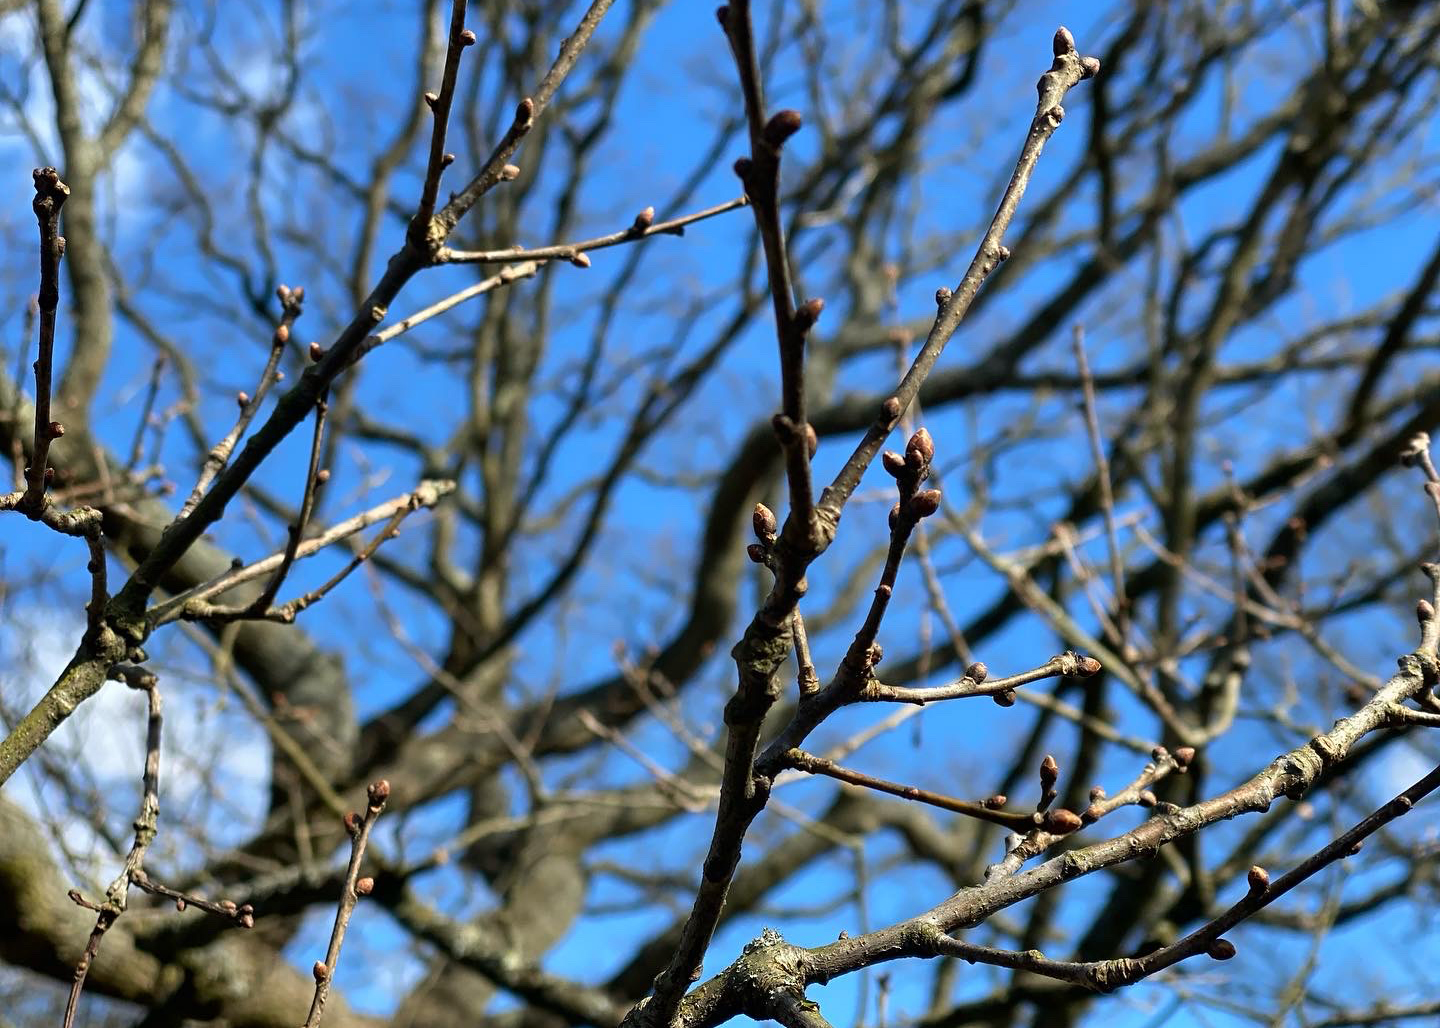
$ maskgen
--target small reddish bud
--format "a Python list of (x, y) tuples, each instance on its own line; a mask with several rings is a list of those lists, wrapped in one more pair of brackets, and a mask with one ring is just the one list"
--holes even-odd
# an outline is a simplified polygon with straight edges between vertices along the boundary
[(1102, 65), (1100, 59), (1091, 56), (1081, 58), (1082, 72), (1082, 78), (1087, 79), (1095, 77), (1099, 72)]
[(329, 481), (331, 474), (329, 468), (322, 468), (317, 471), (316, 476), (316, 483), (323, 485)]
[(1043, 826), (1046, 832), (1057, 835), (1064, 835), (1075, 831), (1082, 827), (1082, 821), (1079, 815), (1067, 809), (1059, 808), (1047, 812), (1044, 819)]
[(275, 329), (273, 335), (274, 342), (278, 345), (282, 345), (289, 341), (290, 330), (288, 325), (281, 323)]
[(987, 665), (979, 661), (971, 663), (966, 669), (964, 676), (977, 684), (983, 683), (986, 679), (988, 675), (988, 669)]
[(355, 890), (357, 894), (362, 896), (369, 895), (373, 892), (374, 886), (374, 879), (371, 877), (363, 877), (356, 880)]
[(653, 206), (647, 206), (638, 213), (635, 218), (632, 227), (635, 231), (642, 232), (648, 229), (654, 223), (655, 210)]
[(474, 45), (477, 40), (475, 33), (471, 30), (467, 28), (460, 32), (457, 40), (460, 46), (467, 47)]
[(1092, 802), (1097, 802), (1103, 800), (1107, 797), (1107, 792), (1103, 787), (1097, 784), (1092, 787), (1089, 792), (1089, 797)]
[(1423, 598), (1417, 601), (1416, 610), (1417, 620), (1423, 625), (1434, 619), (1435, 615), (1435, 611), (1433, 605), (1428, 601)]
[(1047, 754), (1042, 760), (1039, 771), (1039, 777), (1043, 789), (1048, 790), (1054, 785), (1058, 777), (1058, 764), (1052, 755)]
[(308, 349), (308, 356), (312, 362), (317, 363), (321, 361), (325, 354), (325, 349), (317, 342), (312, 342)]
[(447, 152), (448, 153), (443, 153), (440, 159), (440, 166), (443, 168), (447, 168), (455, 162), (456, 158), (456, 154)]
[(817, 321), (824, 307), (824, 301), (819, 298), (812, 298), (800, 306), (795, 313), (794, 322), (797, 329), (802, 332), (808, 332)]
[(234, 915), (238, 909), (237, 905), (233, 901), (227, 900), (222, 900), (218, 905), (228, 914)]
[(1257, 865), (1251, 867), (1247, 876), (1248, 890), (1253, 894), (1263, 893), (1269, 886), (1270, 878), (1266, 869)]
[(252, 905), (248, 904), (240, 905), (235, 919), (242, 928), (249, 929), (254, 927), (254, 910)]
[(938, 307), (943, 307), (949, 303), (952, 295), (951, 290), (947, 287), (942, 286), (937, 289), (935, 295), (935, 301)]
[(762, 503), (757, 503), (752, 514), (752, 525), (755, 535), (763, 540), (775, 535), (778, 525), (776, 518), (772, 511)]
[(915, 432), (907, 443), (905, 456), (907, 464), (914, 468), (927, 467), (934, 457), (934, 443), (926, 428), (922, 427)]
[(242, 409), (250, 402), (250, 395), (245, 391), (242, 390), (236, 393), (236, 405)]
[(186, 910), (188, 905), (186, 900), (183, 898), (176, 898), (175, 904), (177, 911), (182, 912)]
[(726, 26), (729, 12), (728, 6), (722, 5), (715, 10), (716, 19), (723, 29)]
[(802, 115), (798, 111), (791, 109), (784, 109), (772, 116), (766, 125), (763, 134), (765, 142), (773, 148), (778, 149), (783, 146), (786, 141), (800, 129), (803, 123)]
[(734, 172), (743, 182), (747, 181), (753, 168), (753, 161), (748, 157), (741, 157), (736, 160), (733, 165)]
[(751, 561), (757, 564), (761, 564), (765, 562), (767, 552), (765, 547), (758, 543), (752, 543), (747, 546), (746, 551), (747, 555)]
[(941, 491), (937, 489), (928, 489), (919, 492), (910, 500), (911, 513), (918, 519), (930, 516), (938, 511), (941, 501)]
[(1153, 761), (1160, 762), (1166, 760), (1169, 756), (1169, 751), (1162, 745), (1157, 745), (1152, 749), (1151, 754)]
[(1152, 808), (1157, 804), (1158, 800), (1155, 794), (1151, 791), (1147, 789), (1140, 792), (1138, 799), (1138, 804), (1145, 808)]
[(51, 421), (48, 425), (48, 434), (53, 439), (63, 437), (65, 433), (65, 429), (62, 423), (55, 421)]
[(901, 511), (901, 505), (898, 501), (892, 507), (889, 513), (888, 520), (889, 529), (893, 532), (898, 526), (900, 521)]
[(1211, 943), (1207, 951), (1210, 957), (1218, 961), (1224, 961), (1233, 958), (1236, 954), (1236, 948), (1230, 941), (1220, 938)]
[(1056, 30), (1052, 42), (1052, 52), (1057, 58), (1076, 51), (1073, 36), (1068, 29), (1062, 26)]
[(1003, 808), (1008, 801), (1008, 797), (1002, 794), (995, 794), (983, 800), (982, 804), (986, 809), (995, 810)]
[(1176, 748), (1173, 755), (1177, 763), (1182, 770), (1186, 769), (1194, 759), (1196, 750), (1192, 747), (1188, 746), (1182, 746)]
[(584, 252), (576, 254), (569, 259), (571, 264), (582, 269), (591, 267), (591, 259)]
[(804, 433), (807, 446), (808, 456), (813, 459), (818, 450), (818, 435), (812, 424), (806, 423), (804, 427)]
[(368, 792), (369, 803), (373, 807), (382, 806), (388, 799), (392, 788), (388, 780), (380, 779), (370, 785)]
[(991, 694), (992, 699), (995, 704), (1002, 707), (1007, 708), (1014, 706), (1017, 701), (1017, 695), (1014, 689), (1007, 689)]
[(329, 976), (329, 969), (323, 961), (316, 961), (312, 968), (312, 974), (317, 982), (324, 982)]
[(886, 471), (893, 477), (898, 478), (905, 469), (905, 461), (902, 455), (894, 451), (885, 451), (882, 455), (882, 465)]
[(1079, 677), (1090, 677), (1096, 674), (1102, 669), (1102, 665), (1100, 661), (1092, 656), (1086, 656), (1081, 659), (1078, 664), (1077, 671)]

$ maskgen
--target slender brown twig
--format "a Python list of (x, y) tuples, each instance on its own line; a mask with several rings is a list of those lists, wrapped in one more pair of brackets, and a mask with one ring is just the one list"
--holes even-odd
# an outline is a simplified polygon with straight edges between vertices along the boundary
[(34, 367), (36, 389), (34, 405), (34, 430), (30, 465), (25, 472), (26, 486), (23, 499), (16, 509), (37, 520), (45, 504), (46, 487), (54, 475), (48, 464), (48, 453), (52, 440), (64, 434), (63, 424), (51, 420), (52, 365), (59, 292), (59, 264), (65, 248), (64, 240), (59, 233), (60, 211), (70, 191), (55, 169), (47, 167), (33, 171), (35, 194), (33, 205), (40, 234), (40, 283), (37, 301), (39, 316), (38, 352)]

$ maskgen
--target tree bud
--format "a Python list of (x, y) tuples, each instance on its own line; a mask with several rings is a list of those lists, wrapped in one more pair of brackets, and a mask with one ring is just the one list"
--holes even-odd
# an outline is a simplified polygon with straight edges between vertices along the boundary
[(1208, 955), (1213, 959), (1220, 961), (1228, 960), (1236, 956), (1236, 947), (1226, 939), (1221, 938), (1212, 942), (1207, 951)]
[(1044, 819), (1043, 827), (1046, 832), (1056, 835), (1064, 835), (1075, 831), (1082, 827), (1082, 822), (1080, 816), (1067, 809), (1059, 808), (1047, 812)]
[(1053, 787), (1058, 777), (1058, 764), (1053, 756), (1047, 754), (1043, 759), (1040, 766), (1039, 777), (1043, 789), (1048, 790)]
[(772, 116), (766, 125), (763, 134), (765, 142), (773, 148), (778, 149), (793, 135), (798, 132), (803, 123), (802, 115), (794, 109), (783, 109)]
[(388, 800), (391, 789), (390, 783), (385, 779), (380, 779), (369, 786), (368, 793), (369, 804), (373, 807), (381, 806)]
[(1008, 801), (1008, 797), (1002, 794), (995, 794), (983, 800), (982, 804), (986, 809), (995, 810), (1003, 808)]
[(988, 675), (988, 669), (987, 665), (979, 661), (971, 663), (966, 669), (964, 676), (977, 684), (983, 683), (986, 679)]
[(1248, 873), (1247, 880), (1249, 891), (1253, 894), (1263, 893), (1269, 886), (1270, 880), (1268, 872), (1262, 867), (1257, 865), (1251, 867)]
[(937, 489), (927, 489), (917, 493), (910, 501), (910, 508), (915, 518), (920, 519), (931, 516), (938, 511), (941, 501), (941, 491)]
[(902, 455), (894, 451), (885, 451), (882, 455), (882, 465), (887, 473), (897, 478), (905, 471), (905, 461)]
[(907, 444), (905, 457), (907, 464), (916, 468), (928, 466), (934, 457), (934, 446), (932, 438), (925, 428), (921, 427), (912, 436)]
[(752, 526), (755, 535), (762, 540), (767, 540), (775, 535), (777, 528), (777, 520), (772, 511), (762, 503), (757, 503), (752, 514)]

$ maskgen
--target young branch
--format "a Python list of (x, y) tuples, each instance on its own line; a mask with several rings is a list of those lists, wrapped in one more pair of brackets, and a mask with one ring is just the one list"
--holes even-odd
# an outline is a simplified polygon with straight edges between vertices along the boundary
[(53, 353), (59, 294), (59, 264), (65, 248), (64, 238), (59, 235), (60, 211), (70, 191), (55, 169), (46, 167), (33, 171), (35, 196), (32, 206), (37, 219), (40, 239), (40, 283), (37, 302), (39, 315), (38, 353), (34, 365), (35, 382), (34, 427), (30, 465), (25, 471), (26, 486), (22, 500), (15, 508), (38, 521), (45, 504), (46, 487), (54, 475), (48, 464), (48, 452), (52, 440), (64, 434), (63, 424), (51, 420)]

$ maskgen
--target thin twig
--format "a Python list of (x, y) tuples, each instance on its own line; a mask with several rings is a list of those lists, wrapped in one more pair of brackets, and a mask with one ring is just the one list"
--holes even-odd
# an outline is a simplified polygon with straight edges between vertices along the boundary
[(48, 453), (51, 442), (63, 434), (63, 425), (51, 420), (52, 364), (59, 291), (59, 264), (65, 248), (64, 238), (59, 235), (60, 211), (70, 191), (55, 169), (46, 167), (33, 171), (35, 194), (33, 206), (39, 229), (40, 284), (37, 301), (39, 316), (38, 352), (34, 367), (36, 390), (34, 404), (34, 430), (30, 465), (25, 472), (26, 484), (24, 497), (18, 509), (33, 519), (38, 517), (45, 504), (45, 491), (54, 474), (48, 465)]

